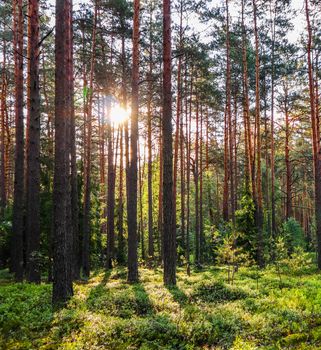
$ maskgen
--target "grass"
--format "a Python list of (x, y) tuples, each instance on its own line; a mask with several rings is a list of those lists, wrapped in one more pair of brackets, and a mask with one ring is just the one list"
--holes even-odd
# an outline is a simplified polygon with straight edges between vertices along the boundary
[(74, 296), (67, 307), (55, 313), (51, 307), (51, 286), (45, 283), (38, 285), (13, 283), (8, 272), (0, 271), (0, 349), (107, 349), (114, 350), (140, 349), (145, 350), (164, 349), (190, 350), (195, 349), (232, 349), (236, 350), (259, 349), (321, 349), (321, 280), (319, 274), (312, 268), (299, 276), (284, 273), (281, 277), (270, 268), (259, 273), (253, 268), (242, 268), (237, 274), (233, 285), (226, 284), (226, 271), (222, 268), (210, 268), (195, 272), (188, 278), (183, 270), (179, 270), (177, 287), (167, 288), (162, 285), (162, 270), (140, 269), (140, 283), (132, 285), (126, 284), (126, 271), (122, 268), (117, 268), (109, 274), (98, 272), (86, 283), (76, 283)]

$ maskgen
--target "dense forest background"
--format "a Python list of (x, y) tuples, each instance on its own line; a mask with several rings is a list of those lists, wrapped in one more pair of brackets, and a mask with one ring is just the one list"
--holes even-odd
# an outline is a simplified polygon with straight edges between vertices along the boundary
[(320, 138), (320, 1), (307, 0), (298, 3), (285, 0), (196, 1), (114, 0), (87, 1), (73, 6), (72, 1), (57, 1), (55, 7), (51, 2), (34, 0), (1, 1), (0, 41), (1, 59), (0, 81), (1, 117), (0, 138), (0, 266), (13, 272), (17, 281), (40, 282), (43, 278), (53, 283), (53, 302), (66, 301), (72, 294), (72, 280), (88, 279), (92, 270), (128, 265), (128, 282), (138, 282), (138, 266), (155, 267), (164, 266), (164, 284), (174, 286), (176, 265), (185, 269), (188, 274), (209, 265), (226, 265), (231, 279), (241, 265), (263, 268), (293, 254), (304, 262), (310, 255), (321, 269), (321, 161)]

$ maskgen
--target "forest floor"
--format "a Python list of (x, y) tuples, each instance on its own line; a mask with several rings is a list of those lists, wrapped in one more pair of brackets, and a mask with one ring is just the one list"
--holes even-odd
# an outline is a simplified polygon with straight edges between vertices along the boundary
[(174, 288), (167, 288), (162, 285), (162, 273), (160, 269), (154, 270), (140, 269), (140, 284), (130, 285), (126, 283), (126, 271), (122, 268), (116, 268), (111, 273), (96, 272), (89, 281), (75, 284), (75, 294), (67, 307), (54, 313), (51, 306), (51, 285), (43, 283), (39, 285), (13, 283), (6, 271), (0, 271), (0, 349), (118, 349), (142, 349), (146, 350), (161, 349), (232, 349), (236, 350), (259, 349), (321, 349), (321, 277), (313, 267), (298, 275), (279, 273), (273, 268), (258, 272), (255, 268), (241, 268), (237, 274), (233, 285), (226, 283), (227, 271), (223, 268), (208, 268), (198, 272), (193, 271), (189, 278), (181, 268), (178, 273), (178, 285)]

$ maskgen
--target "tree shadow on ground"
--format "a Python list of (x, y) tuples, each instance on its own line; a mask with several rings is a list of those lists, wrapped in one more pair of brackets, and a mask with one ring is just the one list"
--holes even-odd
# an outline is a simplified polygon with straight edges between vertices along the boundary
[(171, 294), (175, 302), (176, 301), (182, 307), (183, 307), (188, 303), (189, 299), (185, 292), (181, 290), (178, 286), (167, 286), (166, 288)]

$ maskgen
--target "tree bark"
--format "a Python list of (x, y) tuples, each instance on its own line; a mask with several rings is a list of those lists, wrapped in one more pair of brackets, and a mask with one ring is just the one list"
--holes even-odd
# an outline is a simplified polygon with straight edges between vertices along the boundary
[(55, 159), (53, 196), (54, 212), (53, 256), (53, 292), (52, 299), (54, 305), (64, 304), (73, 294), (72, 277), (71, 273), (72, 259), (69, 249), (71, 236), (68, 230), (66, 212), (67, 201), (70, 200), (67, 196), (66, 187), (68, 179), (68, 172), (66, 160), (66, 121), (68, 110), (66, 94), (69, 87), (68, 77), (66, 73), (66, 69), (70, 47), (68, 47), (68, 28), (70, 28), (72, 21), (72, 4), (68, 1), (56, 0), (56, 24), (55, 53), (56, 68), (55, 75)]
[(319, 269), (321, 269), (321, 160), (320, 137), (319, 127), (317, 118), (315, 100), (315, 94), (313, 74), (313, 68), (311, 56), (312, 46), (312, 30), (309, 11), (309, 0), (305, 0), (306, 19), (307, 23), (308, 38), (307, 49), (308, 71), (309, 82), (310, 102), (311, 123), (312, 129), (313, 160), (314, 170), (314, 186), (315, 194), (314, 203), (316, 227), (317, 249), (317, 264)]
[(98, 11), (97, 0), (95, 1), (94, 20), (92, 34), (92, 47), (90, 69), (89, 88), (86, 105), (87, 113), (86, 124), (85, 155), (84, 196), (83, 217), (83, 221), (82, 264), (82, 270), (85, 277), (88, 278), (90, 274), (90, 252), (91, 230), (91, 219), (90, 215), (91, 207), (91, 180), (92, 158), (92, 113), (93, 91), (95, 59), (96, 41), (96, 35)]
[(147, 112), (148, 124), (147, 128), (148, 138), (147, 143), (148, 141), (148, 253), (149, 259), (154, 260), (154, 249), (153, 226), (153, 200), (152, 175), (153, 177), (152, 168), (152, 104), (153, 86), (152, 82), (153, 76), (153, 37), (152, 33), (153, 27), (152, 28), (153, 20), (153, 4), (151, 3), (149, 23), (149, 62), (148, 85), (148, 91)]
[(11, 245), (11, 256), (13, 272), (15, 273), (15, 280), (19, 282), (23, 281), (23, 234), (24, 226), (23, 218), (24, 181), (24, 125), (23, 102), (23, 36), (24, 30), (22, 0), (15, 0), (14, 3), (13, 13), (14, 29), (14, 52), (15, 74), (15, 164), (14, 187), (13, 216), (13, 225), (12, 229), (13, 233), (13, 237)]
[(138, 135), (138, 124), (139, 102), (139, 51), (140, 29), (140, 0), (134, 0), (133, 36), (133, 54), (132, 77), (132, 104), (131, 127), (131, 135), (130, 142), (131, 156), (128, 174), (128, 282), (133, 283), (138, 281), (137, 233), (137, 192), (138, 188), (137, 179), (138, 164), (137, 159)]
[(256, 131), (256, 136), (257, 144), (256, 142), (257, 162), (256, 185), (257, 189), (256, 208), (256, 221), (258, 233), (257, 254), (257, 260), (260, 267), (263, 267), (264, 263), (263, 250), (263, 218), (262, 195), (262, 186), (261, 163), (261, 151), (260, 114), (260, 73), (259, 50), (259, 43), (257, 23), (257, 7), (256, 0), (253, 0), (253, 6), (255, 45), (255, 109)]
[(27, 153), (27, 169), (26, 173), (27, 177), (26, 200), (26, 238), (27, 246), (26, 263), (27, 261), (26, 270), (28, 281), (33, 282), (40, 283), (40, 267), (39, 263), (40, 235), (40, 101), (39, 78), (39, 56), (40, 52), (39, 47), (39, 0), (29, 0), (28, 5), (28, 31), (30, 36), (28, 38), (28, 51), (29, 55), (28, 60), (28, 73), (29, 77), (28, 92), (29, 107), (28, 110), (28, 137), (26, 141)]
[(175, 207), (173, 202), (173, 156), (172, 133), (172, 88), (171, 79), (172, 75), (171, 62), (171, 0), (163, 0), (163, 117), (162, 121), (163, 139), (163, 217), (164, 265), (164, 285), (176, 285), (176, 226), (175, 228), (176, 218)]

